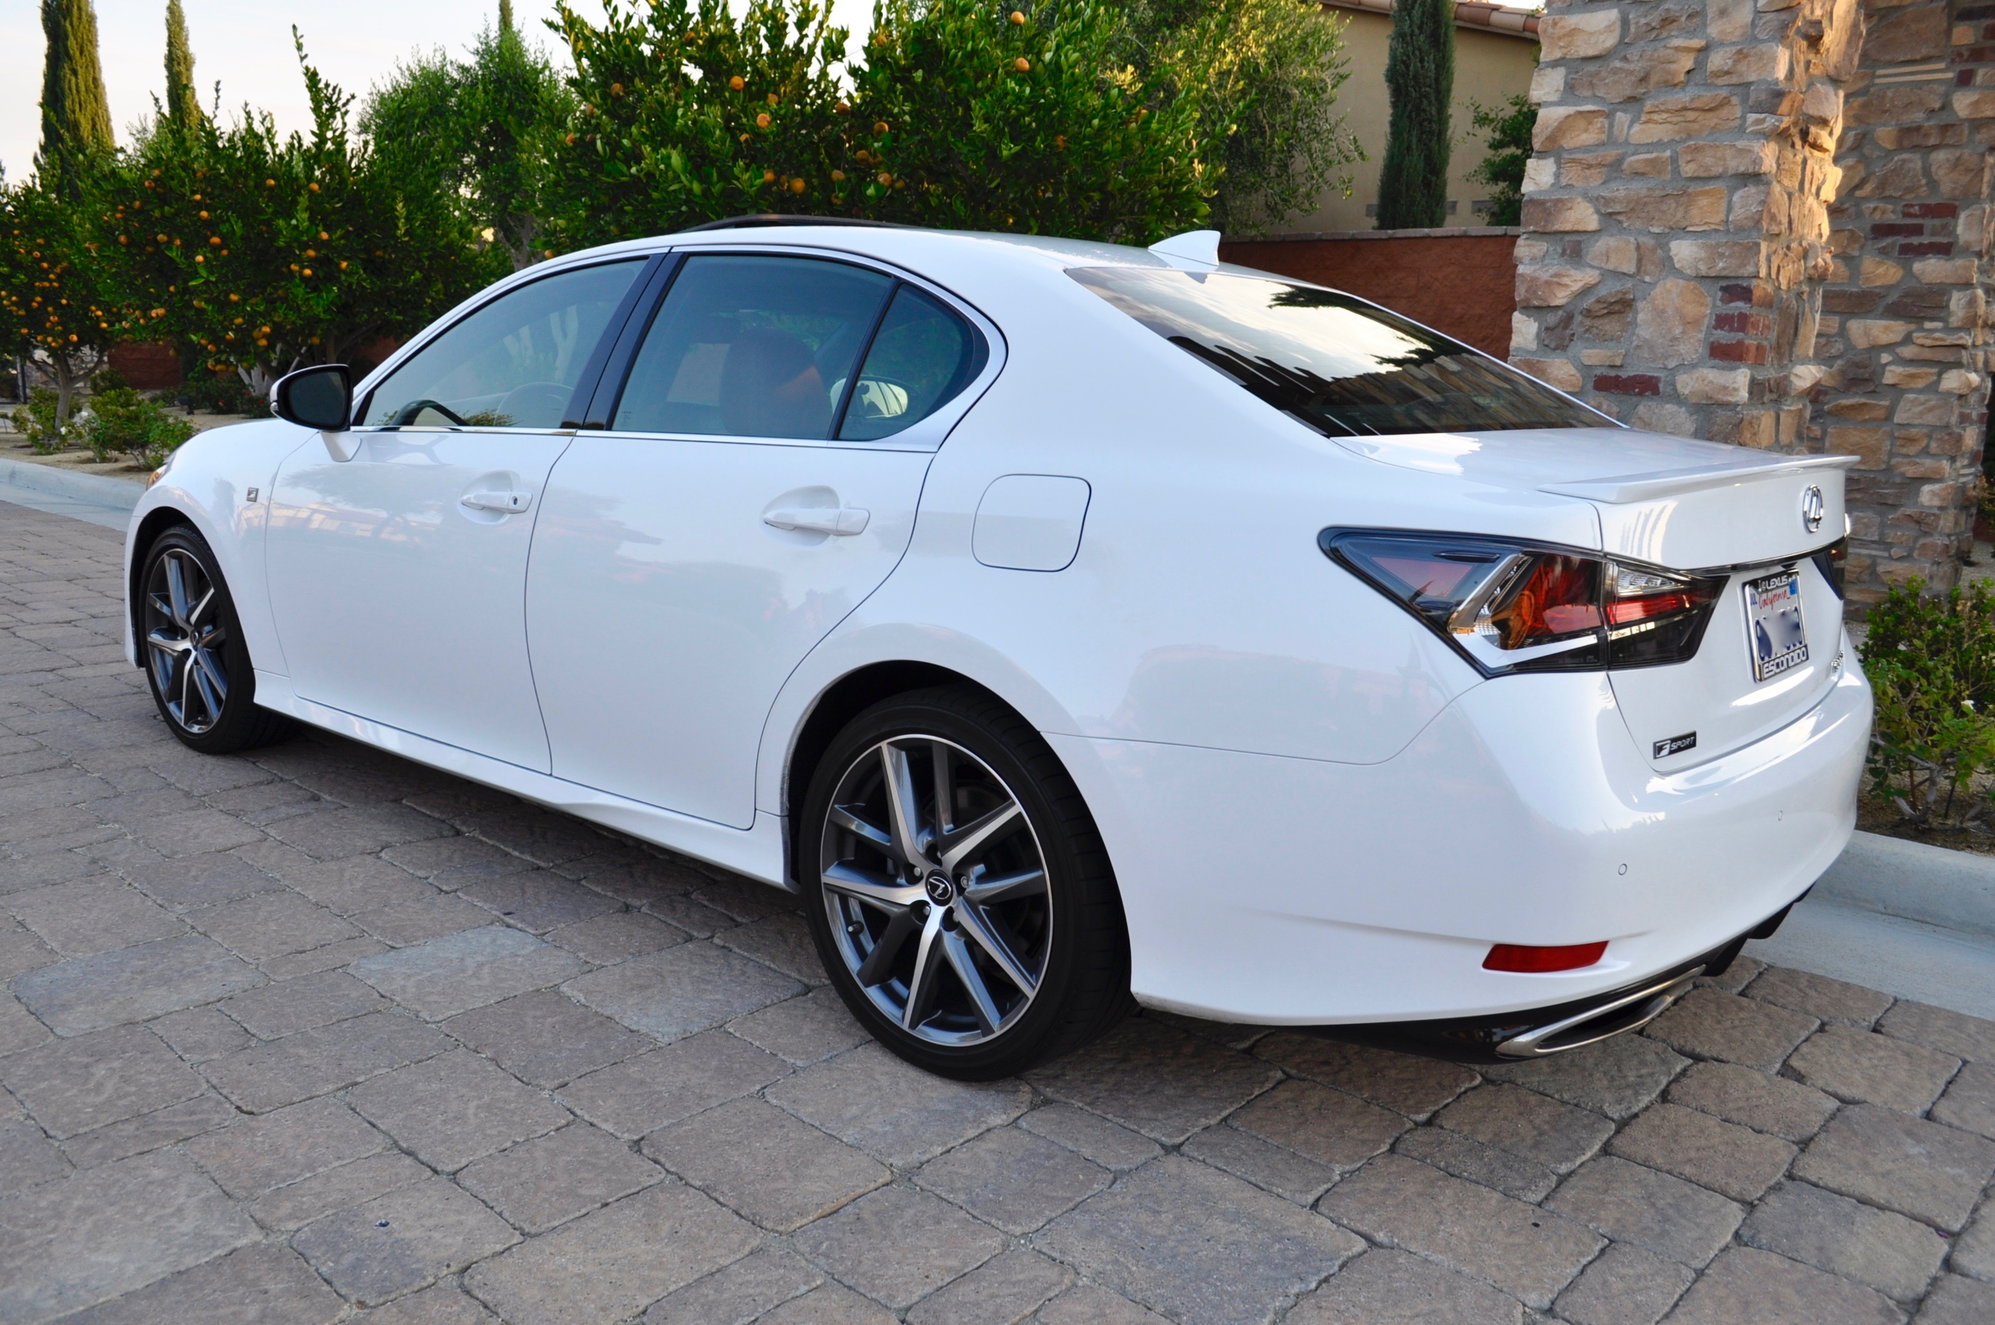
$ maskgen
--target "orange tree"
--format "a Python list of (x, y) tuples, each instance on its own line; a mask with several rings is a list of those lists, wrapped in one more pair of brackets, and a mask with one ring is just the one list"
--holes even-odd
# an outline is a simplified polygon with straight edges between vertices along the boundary
[(842, 56), (848, 33), (830, 25), (823, 0), (752, 0), (738, 19), (724, 0), (653, 0), (641, 9), (606, 0), (602, 22), (592, 23), (566, 2), (558, 4), (551, 26), (566, 41), (575, 62), (573, 117), (557, 138), (551, 195), (550, 240), (568, 248), (675, 230), (698, 222), (746, 212), (842, 210), (847, 197), (835, 168), (844, 107), (833, 67)]
[(858, 205), (870, 216), (934, 226), (1031, 232), (1146, 243), (1204, 222), (1223, 166), (1223, 145), (1212, 161), (1201, 157), (1205, 86), (1192, 43), (1158, 55), (1145, 70), (1122, 63), (1130, 35), (1122, 6), (1083, 0), (1036, 6), (1034, 13), (990, 0), (880, 0), (863, 65), (852, 71), (854, 114), (845, 168), (861, 180)]
[(752, 0), (738, 20), (723, 0), (604, 0), (605, 19), (594, 23), (564, 2), (551, 25), (570, 46), (578, 109), (557, 143), (551, 240), (565, 248), (662, 232), (734, 214), (772, 210), (1145, 242), (1203, 221), (1221, 167), (1200, 156), (1198, 127), (1204, 86), (1186, 52), (1138, 73), (1123, 60), (1130, 32), (1119, 7), (1096, 0), (1069, 0), (1023, 9), (989, 0), (880, 0), (862, 63), (841, 71), (847, 33), (831, 26), (822, 0)]
[(66, 425), (75, 397), (122, 332), (122, 313), (101, 282), (102, 269), (78, 220), (79, 209), (58, 197), (53, 188), (40, 181), (9, 188), (0, 183), (0, 352), (23, 355), (46, 370), (56, 386), (55, 428)]
[(413, 331), (504, 268), (497, 255), (477, 247), (465, 216), (435, 178), (398, 178), (348, 129), (351, 99), (304, 60), (300, 57), (313, 115), (311, 134), (280, 135), (269, 115), (246, 112), (231, 125), (156, 118), (118, 165), (115, 195), (98, 209), (99, 242), (135, 326), (174, 343), (211, 371), (238, 374), (252, 395), (264, 395), (275, 378), (303, 363), (348, 359), (371, 339)]

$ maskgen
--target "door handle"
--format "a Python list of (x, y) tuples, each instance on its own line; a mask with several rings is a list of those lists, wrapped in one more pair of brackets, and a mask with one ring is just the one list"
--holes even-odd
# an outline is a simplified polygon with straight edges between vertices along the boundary
[(864, 508), (841, 507), (837, 508), (781, 508), (767, 512), (763, 518), (765, 524), (780, 530), (819, 533), (834, 536), (851, 536), (863, 532), (870, 520), (870, 512)]
[(464, 494), (460, 499), (460, 505), (468, 509), (509, 514), (524, 512), (531, 506), (532, 494), (524, 491), (512, 490), (508, 491), (475, 491)]

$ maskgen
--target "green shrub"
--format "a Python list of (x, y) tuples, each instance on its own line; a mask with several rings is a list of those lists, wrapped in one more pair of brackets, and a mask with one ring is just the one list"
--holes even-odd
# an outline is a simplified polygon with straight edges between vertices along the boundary
[(1538, 111), (1526, 95), (1518, 94), (1492, 108), (1471, 100), (1472, 126), (1483, 134), (1488, 153), (1471, 173), (1472, 178), (1491, 186), (1490, 210), (1480, 223), (1495, 226), (1515, 226), (1520, 224), (1524, 171), (1533, 153), (1533, 140)]
[(1876, 713), (1869, 767), (1873, 789), (1890, 799), (1908, 818), (1924, 826), (1960, 825), (1978, 820), (1990, 805), (1988, 790), (1975, 790), (1976, 779), (1995, 769), (1995, 592), (1981, 582), (1941, 595), (1926, 595), (1920, 580), (1894, 590), (1870, 611), (1862, 656), (1876, 696)]
[(163, 463), (167, 455), (194, 435), (193, 425), (130, 388), (115, 388), (92, 397), (89, 417), (82, 422), (82, 441), (101, 463), (123, 455), (146, 469)]
[(604, 0), (600, 22), (565, 0), (554, 11), (576, 68), (570, 81), (577, 108), (559, 139), (550, 186), (551, 245), (568, 248), (664, 232), (737, 213), (792, 212), (1145, 243), (1202, 224), (1224, 168), (1225, 143), (1201, 140), (1212, 70), (1189, 50), (1162, 51), (1146, 70), (1129, 66), (1127, 17), (1105, 0), (1026, 5), (1025, 0), (879, 0), (863, 57), (843, 69), (847, 32), (831, 26), (825, 0), (751, 0), (736, 13), (725, 0)]
[(70, 443), (70, 428), (58, 420), (58, 393), (52, 389), (38, 386), (30, 391), (28, 402), (12, 413), (13, 426), (28, 441), (35, 454), (50, 455), (63, 451)]

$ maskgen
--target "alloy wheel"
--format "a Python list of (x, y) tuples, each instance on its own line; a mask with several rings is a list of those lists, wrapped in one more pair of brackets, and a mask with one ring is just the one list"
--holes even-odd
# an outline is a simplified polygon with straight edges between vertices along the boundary
[(989, 765), (962, 746), (936, 736), (903, 734), (864, 749), (841, 775), (822, 826), (820, 860), (822, 898), (837, 953), (867, 999), (906, 1032), (933, 1045), (963, 1047), (989, 1042), (1017, 1023), (1032, 1002), (1046, 975), (1052, 940), (1052, 912), (1045, 856), (1020, 800)]
[(229, 678), (222, 654), (228, 636), (222, 620), (221, 596), (206, 569), (196, 557), (182, 548), (169, 548), (154, 561), (148, 571), (144, 603), (145, 639), (148, 667), (164, 711), (179, 728), (192, 736), (206, 733), (220, 721), (229, 691)]

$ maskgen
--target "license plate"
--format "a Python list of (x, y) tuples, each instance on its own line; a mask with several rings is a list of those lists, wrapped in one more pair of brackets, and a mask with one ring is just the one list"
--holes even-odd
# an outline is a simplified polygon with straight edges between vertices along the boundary
[(1809, 655), (1802, 612), (1799, 572), (1784, 571), (1749, 581), (1744, 587), (1749, 646), (1755, 682), (1763, 682), (1807, 662)]

